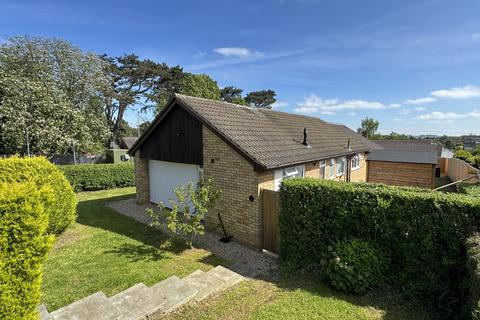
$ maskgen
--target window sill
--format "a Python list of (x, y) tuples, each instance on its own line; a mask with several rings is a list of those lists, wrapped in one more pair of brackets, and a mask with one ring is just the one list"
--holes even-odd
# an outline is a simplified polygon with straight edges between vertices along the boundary
[(352, 167), (351, 169), (352, 171), (356, 171), (360, 169), (360, 165), (359, 167)]

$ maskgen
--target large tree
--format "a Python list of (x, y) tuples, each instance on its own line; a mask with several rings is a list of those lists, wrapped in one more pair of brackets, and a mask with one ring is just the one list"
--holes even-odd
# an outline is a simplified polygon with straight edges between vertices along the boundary
[(260, 108), (264, 108), (271, 109), (272, 105), (272, 104), (276, 102), (276, 95), (275, 91), (269, 89), (269, 90), (254, 91), (247, 94), (245, 98), (245, 101), (249, 104), (253, 104), (255, 107)]
[(245, 99), (242, 97), (243, 89), (238, 88), (233, 86), (228, 86), (221, 89), (221, 100), (224, 101), (238, 104), (245, 105), (246, 103)]
[(66, 153), (74, 143), (79, 152), (88, 152), (98, 150), (107, 135), (99, 94), (108, 82), (103, 72), (103, 62), (97, 55), (83, 51), (64, 40), (22, 36), (10, 38), (7, 42), (0, 46), (0, 153), (16, 153), (25, 154), (29, 151), (36, 154)]
[(357, 132), (368, 138), (374, 138), (379, 126), (379, 121), (376, 120), (372, 118), (367, 117), (363, 119), (361, 123), (361, 127), (357, 129)]
[(156, 102), (156, 111), (159, 112), (173, 96), (176, 93), (192, 96), (216, 100), (220, 100), (221, 94), (220, 88), (218, 86), (217, 82), (207, 75), (205, 74), (195, 74), (184, 72), (180, 69), (170, 71), (169, 77), (164, 79), (156, 88), (151, 98)]
[(128, 108), (135, 108), (139, 109), (148, 107), (150, 103), (154, 102), (153, 93), (164, 83), (169, 82), (171, 77), (179, 70), (182, 70), (178, 67), (170, 68), (164, 63), (161, 64), (147, 59), (143, 60), (133, 54), (129, 54), (114, 58), (103, 55), (102, 58), (106, 64), (105, 71), (108, 75), (110, 79), (109, 85), (103, 93), (104, 107), (105, 116), (110, 130), (110, 141), (118, 141), (122, 123), (125, 113)]

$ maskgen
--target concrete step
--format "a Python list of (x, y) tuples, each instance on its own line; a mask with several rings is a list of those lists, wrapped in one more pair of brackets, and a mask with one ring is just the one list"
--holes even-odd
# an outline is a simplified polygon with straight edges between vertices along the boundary
[(216, 277), (211, 274), (198, 270), (183, 278), (183, 280), (198, 290), (197, 294), (195, 296), (195, 300), (199, 301), (205, 298), (209, 295), (213, 293), (222, 289), (224, 285), (223, 281), (217, 277)]
[(165, 299), (156, 299), (152, 297), (150, 289), (144, 283), (140, 283), (123, 291), (109, 298), (111, 304), (123, 314), (118, 320), (142, 320), (147, 319), (147, 315), (161, 307), (165, 303)]
[(166, 301), (165, 302), (160, 309), (159, 309), (154, 312), (148, 314), (148, 319), (157, 319), (162, 315), (170, 312), (176, 308), (184, 304), (197, 295), (198, 290), (183, 280), (175, 276), (169, 278), (164, 280), (153, 286), (149, 288), (151, 296), (157, 299), (162, 298)]
[(41, 320), (49, 320), (50, 318), (50, 316), (46, 307), (45, 304), (42, 303), (38, 308), (39, 318)]
[(50, 320), (93, 320), (91, 319), (100, 320), (115, 320), (120, 318), (122, 314), (110, 302), (103, 292), (98, 292), (55, 311), (50, 314)]
[(224, 289), (234, 285), (238, 283), (244, 279), (241, 275), (222, 266), (218, 266), (208, 271), (207, 274), (208, 274), (219, 279), (223, 282), (222, 289)]

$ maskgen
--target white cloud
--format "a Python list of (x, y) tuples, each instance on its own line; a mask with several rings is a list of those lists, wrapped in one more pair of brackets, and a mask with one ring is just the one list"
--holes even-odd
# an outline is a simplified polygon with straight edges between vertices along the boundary
[(276, 101), (276, 102), (272, 104), (272, 109), (280, 109), (288, 106), (290, 104), (286, 101)]
[(477, 110), (472, 111), (474, 112), (466, 113), (444, 112), (440, 112), (436, 111), (423, 115), (417, 117), (415, 118), (419, 120), (434, 121), (453, 121), (451, 120), (461, 119), (469, 117), (480, 117), (480, 112)]
[(435, 99), (437, 98), (429, 97), (424, 97), (426, 98), (410, 99), (406, 100), (405, 103), (405, 104), (416, 105), (422, 104), (431, 103), (437, 100)]
[(226, 57), (247, 58), (251, 57), (252, 56), (258, 56), (262, 54), (259, 52), (253, 52), (249, 49), (241, 47), (220, 47), (222, 48), (217, 48), (213, 50), (215, 52)]
[(480, 97), (480, 87), (473, 86), (471, 85), (466, 85), (468, 86), (460, 87), (455, 87), (448, 89), (440, 90), (431, 92), (431, 95), (435, 97), (441, 98), (462, 99), (476, 97)]
[(394, 121), (400, 122), (402, 120), (399, 118), (394, 118)]
[(325, 111), (321, 111), (320, 114), (325, 115), (335, 115), (336, 113), (332, 111), (327, 110)]
[(373, 102), (362, 100), (354, 100), (340, 101), (336, 99), (329, 99), (325, 100), (313, 94), (306, 98), (305, 98), (303, 102), (297, 104), (297, 108), (294, 109), (294, 111), (304, 113), (310, 113), (330, 111), (349, 110), (360, 110), (364, 109), (377, 110), (391, 108), (397, 108), (401, 106), (398, 104), (392, 104), (386, 105), (379, 102)]
[(350, 116), (354, 116), (358, 113), (354, 112), (349, 112), (348, 115)]
[(424, 111), (427, 109), (424, 107), (415, 107), (414, 110), (417, 111)]

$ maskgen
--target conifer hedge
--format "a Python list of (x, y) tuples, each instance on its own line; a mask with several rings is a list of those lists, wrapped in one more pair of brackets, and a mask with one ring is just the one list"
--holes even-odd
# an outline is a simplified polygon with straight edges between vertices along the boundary
[[(341, 279), (348, 282), (344, 272), (342, 277), (329, 275), (325, 272), (343, 272), (338, 268), (331, 269), (331, 263), (339, 264), (343, 258), (334, 250), (339, 243), (359, 241), (380, 252), (382, 256), (375, 260), (383, 261), (383, 266), (375, 265), (375, 269), (363, 271), (375, 275), (377, 279), (384, 277), (386, 282), (398, 288), (406, 295), (431, 299), (445, 310), (458, 310), (463, 298), (462, 284), (465, 276), (465, 242), (478, 222), (480, 215), (480, 198), (463, 195), (429, 191), (424, 189), (395, 187), (382, 185), (347, 183), (305, 178), (287, 180), (282, 183), (280, 194), (281, 209), (279, 217), (280, 231), (280, 257), (284, 266), (297, 269), (314, 268), (326, 279)], [(348, 249), (348, 260), (355, 262), (354, 252), (360, 252), (365, 256), (366, 249), (362, 251)], [(375, 270), (385, 270), (382, 276), (374, 273)], [(344, 288), (352, 288), (352, 283), (343, 283)], [(346, 263), (345, 270), (349, 270), (350, 266)], [(369, 255), (376, 251), (370, 250)]]

